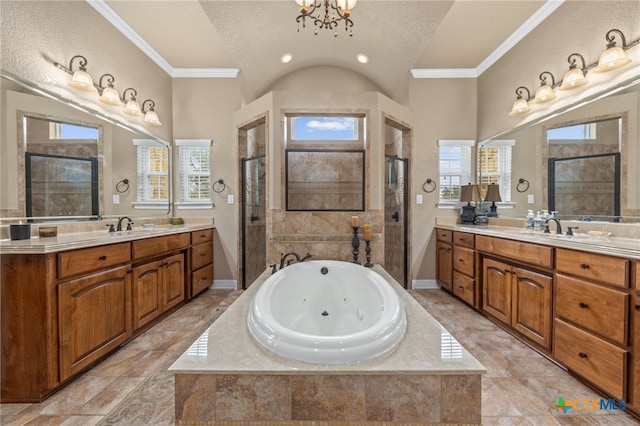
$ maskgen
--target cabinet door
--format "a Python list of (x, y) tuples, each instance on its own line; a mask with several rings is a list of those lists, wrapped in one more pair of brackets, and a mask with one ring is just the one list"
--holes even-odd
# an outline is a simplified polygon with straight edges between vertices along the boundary
[(484, 311), (507, 324), (511, 323), (511, 303), (512, 299), (511, 278), (511, 267), (505, 263), (489, 258), (485, 258), (483, 262), (483, 298), (482, 305)]
[(441, 242), (437, 242), (436, 274), (436, 279), (441, 286), (448, 291), (452, 290), (453, 255), (452, 245)]
[(138, 329), (151, 321), (159, 315), (161, 311), (160, 302), (161, 280), (161, 275), (162, 261), (154, 261), (139, 266), (133, 269), (133, 323), (134, 329)]
[(547, 349), (551, 349), (552, 310), (551, 306), (552, 296), (552, 277), (544, 274), (534, 272), (520, 268), (512, 267), (513, 290), (513, 306), (512, 327), (534, 342)]
[[(640, 411), (640, 288), (634, 296), (632, 306), (631, 320), (632, 336), (632, 361), (630, 365), (629, 377), (630, 389), (630, 404), (635, 410)], [(640, 284), (640, 276), (636, 275), (637, 284)], [(637, 273), (640, 273), (640, 267), (636, 267)]]
[(59, 284), (58, 288), (59, 324), (60, 347), (59, 348), (61, 381), (66, 379), (116, 348), (131, 336), (130, 276), (127, 267), (121, 267)]
[(160, 295), (161, 299), (161, 311), (164, 311), (182, 302), (185, 298), (185, 285), (184, 276), (185, 272), (184, 263), (184, 255), (181, 253), (169, 257), (163, 261), (162, 278), (162, 287)]

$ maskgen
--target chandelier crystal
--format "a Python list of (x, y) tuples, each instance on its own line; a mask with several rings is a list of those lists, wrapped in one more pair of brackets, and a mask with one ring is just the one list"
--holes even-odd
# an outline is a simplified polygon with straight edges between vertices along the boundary
[(312, 20), (315, 26), (314, 35), (318, 35), (319, 29), (325, 29), (334, 30), (334, 37), (338, 36), (337, 28), (341, 20), (345, 22), (345, 31), (351, 36), (353, 35), (351, 30), (354, 22), (350, 19), (352, 8), (356, 6), (357, 0), (294, 0), (300, 7), (299, 9), (300, 15), (297, 16), (296, 21), (298, 24), (298, 33), (300, 30), (300, 23), (302, 23), (302, 27), (306, 29), (306, 18)]

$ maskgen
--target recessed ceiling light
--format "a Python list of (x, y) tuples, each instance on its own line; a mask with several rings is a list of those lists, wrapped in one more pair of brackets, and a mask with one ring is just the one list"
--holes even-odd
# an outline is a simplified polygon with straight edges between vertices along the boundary
[(365, 64), (369, 62), (369, 60), (368, 56), (362, 53), (358, 54), (357, 53), (356, 57), (359, 62), (363, 64)]
[(282, 55), (280, 60), (282, 64), (283, 63), (288, 63), (292, 60), (293, 56), (291, 53), (286, 53)]

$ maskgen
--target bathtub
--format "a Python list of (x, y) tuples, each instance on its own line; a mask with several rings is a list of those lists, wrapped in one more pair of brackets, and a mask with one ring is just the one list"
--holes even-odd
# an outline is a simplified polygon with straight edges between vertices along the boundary
[(248, 328), (253, 339), (262, 347), (285, 358), (316, 364), (345, 364), (375, 358), (392, 350), (403, 338), (407, 323), (404, 307), (394, 288), (379, 274), (368, 268), (348, 262), (315, 260), (295, 264), (282, 269), (265, 280), (251, 301), (247, 316)]

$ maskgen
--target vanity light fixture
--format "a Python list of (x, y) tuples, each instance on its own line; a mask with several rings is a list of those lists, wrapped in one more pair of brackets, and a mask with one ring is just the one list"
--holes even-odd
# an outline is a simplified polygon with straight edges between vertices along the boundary
[[(137, 91), (132, 88), (126, 88), (123, 93), (122, 101), (126, 103), (125, 107), (123, 111), (127, 114), (135, 116), (141, 116), (142, 114), (140, 104), (136, 101)], [(126, 99), (127, 94), (130, 90), (132, 92), (128, 101)]]
[[(548, 102), (556, 98), (554, 91), (555, 82), (554, 75), (547, 71), (543, 71), (539, 76), (540, 80), (540, 87), (536, 90), (533, 102), (539, 104)], [(551, 85), (547, 84), (547, 74), (551, 79)]]
[[(146, 99), (142, 104), (142, 110), (141, 110), (144, 115), (143, 122), (150, 125), (155, 126), (160, 126), (162, 125), (157, 114), (154, 110), (155, 106), (155, 102), (150, 99)], [(148, 110), (144, 107), (148, 104)]]
[[(315, 26), (314, 35), (317, 35), (319, 29), (334, 29), (338, 26), (340, 21), (345, 21), (345, 29), (351, 37), (353, 35), (351, 29), (353, 26), (353, 22), (350, 18), (353, 7), (355, 7), (357, 0), (294, 0), (300, 6), (299, 10), (299, 14), (296, 19), (299, 33), (300, 23), (302, 21), (302, 27), (306, 28), (306, 18), (312, 20)], [(334, 31), (334, 37), (338, 36), (337, 31)], [(321, 10), (324, 9), (324, 14)]]
[[(568, 71), (566, 71), (563, 77), (562, 82), (559, 88), (562, 90), (570, 90), (582, 86), (588, 82), (585, 77), (587, 72), (586, 67), (585, 60), (583, 56), (577, 53), (573, 53), (568, 57), (568, 61), (570, 65)], [(582, 63), (582, 68), (577, 68), (576, 62), (576, 58), (580, 59)]]
[[(517, 98), (514, 102), (511, 112), (508, 114), (511, 116), (516, 116), (523, 115), (529, 112), (530, 110), (528, 103), (531, 97), (530, 92), (526, 87), (521, 86), (516, 89)], [(523, 97), (523, 90), (527, 92), (527, 97), (525, 100)]]
[[(114, 79), (113, 75), (109, 74), (105, 74), (100, 77), (98, 86), (98, 91), (100, 94), (99, 100), (104, 103), (111, 105), (117, 106), (121, 106), (122, 104), (119, 93), (114, 87)], [(102, 82), (104, 78), (107, 78), (107, 86), (105, 87)]]
[[(80, 55), (76, 55), (71, 58), (68, 68), (57, 62), (54, 62), (54, 66), (72, 75), (72, 78), (68, 85), (80, 90), (91, 92), (96, 90), (91, 76), (86, 70), (87, 61), (86, 58)], [(74, 72), (73, 69), (73, 64), (75, 59), (78, 59), (79, 69)]]
[[(607, 72), (621, 67), (631, 62), (631, 59), (626, 56), (625, 48), (628, 48), (624, 34), (619, 29), (612, 29), (606, 33), (606, 39), (607, 41), (606, 50), (600, 55), (598, 64), (594, 70), (594, 72)], [(617, 33), (621, 37), (622, 47), (616, 46), (615, 35), (611, 33)]]

